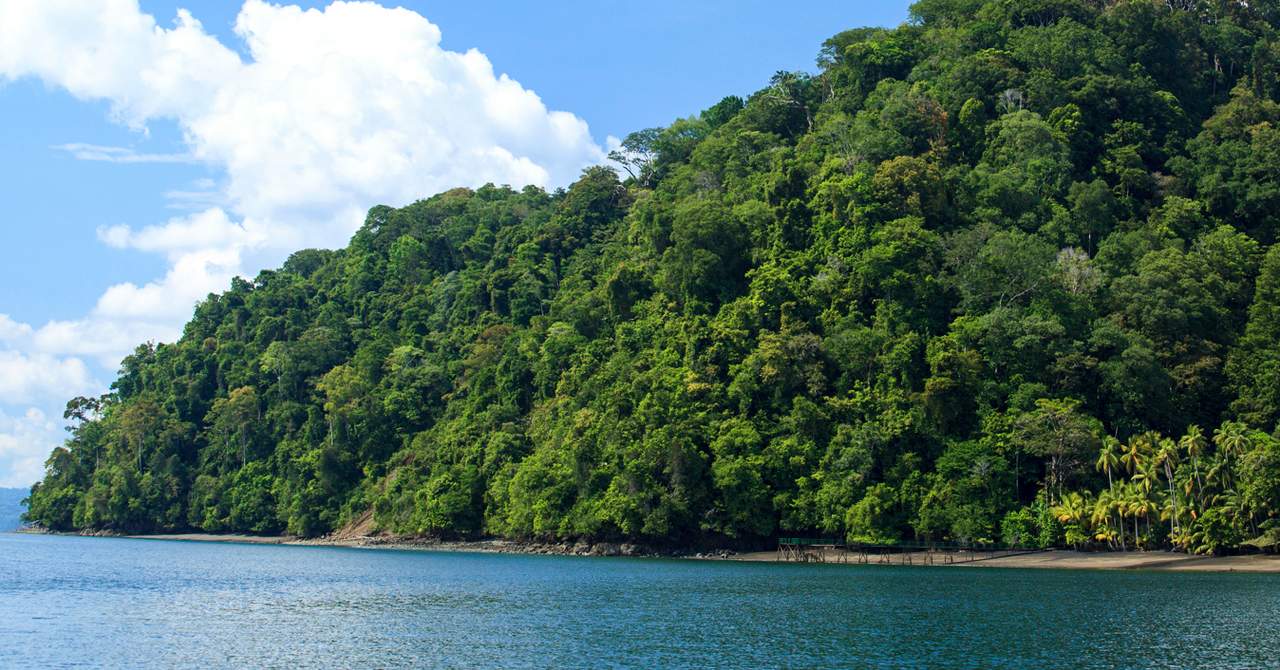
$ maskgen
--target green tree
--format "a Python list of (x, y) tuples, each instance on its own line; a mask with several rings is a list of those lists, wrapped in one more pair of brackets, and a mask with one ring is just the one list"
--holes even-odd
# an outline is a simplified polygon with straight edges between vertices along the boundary
[(1096, 453), (1100, 442), (1101, 425), (1098, 421), (1080, 412), (1080, 402), (1075, 400), (1059, 400), (1043, 398), (1036, 401), (1035, 409), (1022, 415), (1015, 424), (1015, 436), (1029, 454), (1046, 458), (1045, 490), (1052, 501), (1060, 496), (1063, 485), (1078, 472), (1084, 459), (1090, 454)]

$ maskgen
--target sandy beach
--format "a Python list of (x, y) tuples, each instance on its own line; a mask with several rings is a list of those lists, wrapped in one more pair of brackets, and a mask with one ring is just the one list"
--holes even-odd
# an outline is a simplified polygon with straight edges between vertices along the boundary
[[(945, 563), (936, 556), (933, 565), (950, 567), (981, 568), (1115, 570), (1144, 570), (1190, 572), (1231, 572), (1280, 573), (1280, 555), (1202, 556), (1163, 551), (1141, 552), (1082, 552), (1067, 550), (1048, 550), (1008, 555), (999, 555), (990, 558), (979, 555), (978, 561), (958, 560), (954, 563)], [(924, 552), (908, 553), (909, 563), (903, 560), (903, 554), (892, 554), (886, 562), (892, 565), (928, 565)], [(733, 557), (736, 560), (774, 562), (778, 560), (776, 551), (744, 553)], [(870, 565), (879, 565), (879, 557), (872, 557)]]
[[(1148, 570), (1178, 572), (1225, 572), (1280, 573), (1280, 555), (1201, 556), (1162, 551), (1142, 552), (1080, 552), (1068, 550), (1049, 550), (950, 563), (936, 560), (932, 563), (936, 567), (1106, 570)], [(238, 534), (181, 533), (125, 536), (130, 539), (271, 544), (500, 553), (550, 554), (594, 556), (672, 556), (630, 545), (603, 543), (593, 545), (582, 543), (570, 544), (526, 543), (503, 540), (447, 541), (377, 536), (327, 538), (301, 538), (285, 536), (258, 536)], [(677, 557), (703, 560), (729, 560), (763, 562), (779, 562), (775, 550), (744, 553), (715, 552)], [(910, 565), (927, 565), (923, 554), (912, 554)], [(893, 555), (890, 565), (903, 565), (901, 555)], [(870, 565), (880, 565), (874, 558)]]
[(957, 565), (965, 567), (982, 568), (1100, 569), (1107, 570), (1150, 570), (1188, 572), (1235, 572), (1280, 573), (1280, 555), (1202, 556), (1160, 551), (1146, 552), (1083, 552), (1056, 550), (996, 558)]

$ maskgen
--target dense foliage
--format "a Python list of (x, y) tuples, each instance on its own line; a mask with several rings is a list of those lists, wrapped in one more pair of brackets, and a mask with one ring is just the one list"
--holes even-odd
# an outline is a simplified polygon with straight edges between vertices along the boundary
[(921, 0), (901, 28), (847, 30), (822, 45), (818, 75), (782, 72), (749, 99), (728, 98), (700, 115), (631, 135), (612, 156), (619, 169), (590, 168), (567, 190), (458, 189), (398, 209), (375, 207), (346, 250), (305, 252), (200, 304), (178, 343), (142, 346), (125, 360), (109, 396), (71, 401), (71, 438), (49, 458), (46, 478), (32, 490), (30, 517), (51, 528), (172, 529), (321, 534), (371, 514), (376, 528), (393, 533), (687, 541), (813, 533), (881, 543), (914, 539), (1220, 550), (1276, 543), (1280, 521), (1280, 169), (1280, 4), (1272, 0)]

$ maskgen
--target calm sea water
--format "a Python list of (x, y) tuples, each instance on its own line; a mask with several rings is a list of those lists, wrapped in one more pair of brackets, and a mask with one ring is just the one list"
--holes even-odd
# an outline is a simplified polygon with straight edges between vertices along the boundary
[(823, 566), (444, 553), (0, 534), (0, 667), (537, 667), (569, 667), (1190, 668), (1276, 668), (1280, 662), (1280, 576), (859, 566)]

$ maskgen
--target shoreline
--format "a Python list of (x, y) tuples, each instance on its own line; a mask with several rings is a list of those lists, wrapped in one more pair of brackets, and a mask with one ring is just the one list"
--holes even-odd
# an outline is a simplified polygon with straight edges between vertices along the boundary
[(105, 531), (85, 532), (59, 532), (36, 529), (17, 530), (18, 533), (58, 535), (76, 537), (106, 537), (123, 539), (273, 545), (342, 547), (346, 548), (513, 554), (606, 557), (661, 558), (729, 558), (735, 554), (729, 550), (717, 550), (713, 553), (692, 554), (685, 551), (664, 551), (638, 544), (599, 542), (554, 543), (500, 539), (466, 540), (447, 540), (425, 537), (373, 536), (324, 536), (311, 538), (283, 535), (254, 535), (239, 533), (160, 533), (134, 534)]
[[(542, 543), (497, 539), (475, 540), (448, 540), (379, 536), (301, 538), (289, 536), (260, 536), (241, 534), (188, 533), (140, 534), (116, 534), (99, 532), (90, 534), (68, 533), (64, 535), (115, 537), (129, 539), (302, 546), (324, 546), (352, 548), (540, 555), (654, 558), (780, 563), (775, 551), (737, 552), (723, 549), (703, 552), (677, 551), (659, 551), (649, 547), (626, 543)], [(934, 567), (986, 569), (1132, 570), (1168, 572), (1228, 572), (1280, 574), (1280, 554), (1254, 554), (1227, 556), (1190, 555), (1166, 551), (1090, 552), (1056, 549), (995, 557)], [(924, 560), (914, 560), (913, 565), (924, 565)], [(896, 558), (890, 564), (900, 565), (901, 561)]]
[[(975, 569), (989, 569), (993, 568), (1020, 569), (1187, 572), (1211, 573), (1231, 572), (1280, 574), (1280, 555), (1255, 554), (1224, 556), (1208, 556), (1162, 551), (1086, 552), (1063, 549), (1052, 549), (1024, 552), (950, 564), (934, 563), (936, 567)], [(767, 562), (777, 562), (775, 552), (754, 552), (735, 557), (735, 560)], [(926, 566), (924, 552), (911, 552), (911, 565)], [(901, 554), (895, 554), (889, 565), (902, 565)], [(878, 565), (874, 559), (869, 565)]]

